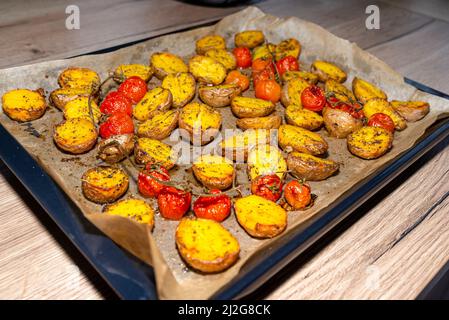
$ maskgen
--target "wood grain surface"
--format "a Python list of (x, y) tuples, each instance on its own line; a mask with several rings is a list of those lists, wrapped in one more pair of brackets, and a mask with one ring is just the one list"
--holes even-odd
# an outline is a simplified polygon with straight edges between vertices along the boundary
[[(449, 168), (449, 139), (446, 139), (358, 210), (356, 214), (310, 251), (308, 260), (297, 259), (266, 285), (255, 293), (255, 297), (273, 299), (392, 299), (414, 299), (449, 260)], [(67, 31), (64, 26), (66, 1), (43, 0), (30, 2), (5, 0), (0, 5), (0, 68), (39, 61), (72, 56), (147, 38), (162, 33), (214, 20), (241, 9), (237, 7), (226, 8), (198, 6), (176, 1), (102, 1), (84, 0), (76, 1), (81, 10), (81, 30)], [(449, 4), (439, 0), (427, 1), (428, 6), (416, 1), (319, 1), (269, 0), (255, 3), (265, 12), (280, 16), (297, 16), (319, 24), (341, 37), (354, 41), (389, 64), (404, 75), (443, 91), (449, 92), (449, 77), (447, 70), (449, 59), (449, 26), (445, 12), (449, 12)], [(10, 171), (0, 163), (0, 299), (92, 299), (115, 298), (114, 294)], [(368, 4), (377, 4), (381, 11), (381, 30), (365, 30), (365, 9)]]

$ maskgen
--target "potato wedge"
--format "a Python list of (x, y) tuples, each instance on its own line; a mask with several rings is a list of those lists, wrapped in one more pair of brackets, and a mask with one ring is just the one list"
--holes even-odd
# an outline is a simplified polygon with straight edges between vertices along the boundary
[(99, 142), (97, 150), (97, 157), (107, 163), (111, 164), (118, 163), (132, 153), (134, 146), (134, 134), (123, 134), (112, 136), (106, 139), (103, 139)]
[(230, 105), (234, 97), (238, 96), (241, 92), (241, 87), (236, 84), (224, 84), (216, 86), (201, 86), (198, 90), (198, 94), (201, 100), (208, 105), (217, 108), (224, 107)]
[(311, 131), (318, 130), (322, 126), (324, 121), (322, 116), (315, 112), (304, 108), (300, 105), (294, 103), (289, 105), (288, 105), (285, 111), (286, 122), (291, 125), (297, 126)]
[[(80, 118), (84, 118), (88, 120), (92, 120), (91, 117), (89, 107), (89, 98), (81, 96), (77, 98), (70, 101), (65, 105), (63, 113), (65, 119)], [(93, 118), (95, 123), (98, 123), (101, 116), (101, 112), (98, 105), (93, 101), (91, 101), (92, 113)]]
[(173, 97), (171, 91), (160, 87), (157, 87), (147, 92), (144, 96), (137, 104), (134, 108), (133, 113), (134, 118), (140, 121), (144, 121), (152, 118), (158, 113), (167, 111), (172, 105), (173, 101)]
[(420, 101), (402, 101), (394, 100), (390, 102), (391, 107), (408, 122), (413, 122), (418, 121), (425, 117), (429, 113), (430, 109), (430, 105), (426, 102)]
[(263, 32), (259, 30), (249, 30), (241, 32), (235, 34), (234, 38), (235, 46), (238, 47), (247, 47), (250, 49), (252, 49), (264, 43), (265, 39)]
[(337, 81), (338, 82), (342, 83), (346, 81), (347, 77), (346, 73), (340, 68), (334, 64), (326, 61), (317, 60), (312, 64), (311, 69), (311, 71), (316, 74), (321, 82), (325, 82), (329, 79), (333, 79)]
[(137, 140), (135, 146), (134, 150), (135, 162), (138, 164), (145, 164), (150, 162), (159, 164), (163, 166), (168, 170), (174, 167), (177, 160), (177, 157), (170, 145), (164, 143), (158, 140), (142, 137)]
[(235, 201), (234, 206), (237, 219), (239, 223), (245, 230), (250, 235), (257, 238), (272, 238), (282, 233), (287, 228), (287, 213), (281, 206), (272, 201), (256, 195), (251, 195), (240, 198)]
[(204, 155), (196, 159), (192, 167), (193, 172), (196, 178), (207, 188), (211, 190), (216, 189), (223, 190), (228, 188), (232, 185), (234, 178), (235, 173), (232, 161), (224, 157), (216, 155)]
[(116, 82), (120, 83), (132, 76), (136, 76), (147, 82), (150, 80), (153, 74), (152, 67), (141, 64), (122, 64), (117, 67), (114, 71), (113, 78)]
[(266, 144), (270, 143), (270, 134), (269, 130), (261, 129), (250, 129), (243, 132), (236, 134), (221, 141), (219, 146), (223, 155), (228, 158), (233, 160), (239, 163), (244, 163), (247, 159), (249, 150), (256, 146), (260, 144)]
[(230, 52), (224, 49), (213, 49), (205, 52), (205, 56), (213, 59), (220, 63), (225, 67), (227, 71), (234, 70), (236, 67), (236, 60), (233, 54)]
[(222, 120), (221, 114), (216, 110), (208, 105), (196, 102), (192, 102), (185, 106), (182, 110), (179, 117), (179, 128), (185, 130), (181, 130), (181, 135), (190, 140), (195, 145), (203, 145), (208, 143), (213, 140), (218, 133), (221, 126)]
[(377, 113), (382, 113), (388, 115), (393, 121), (395, 125), (395, 130), (402, 130), (407, 127), (407, 123), (401, 115), (395, 111), (387, 100), (379, 98), (373, 98), (368, 100), (363, 107), (363, 111), (365, 116), (369, 119), (373, 115)]
[(278, 142), (281, 148), (285, 150), (289, 148), (295, 151), (316, 155), (324, 154), (328, 150), (328, 145), (326, 141), (317, 133), (315, 133), (306, 129), (286, 124), (288, 125), (281, 125), (278, 132)]
[(347, 137), (347, 142), (348, 150), (353, 154), (361, 158), (366, 159), (373, 159), (378, 158), (386, 153), (392, 146), (393, 138), (393, 134), (389, 131), (383, 128), (379, 127), (366, 126), (354, 132)]
[(97, 90), (100, 86), (101, 80), (99, 76), (96, 72), (92, 70), (87, 68), (73, 67), (69, 67), (60, 74), (58, 78), (58, 84), (63, 88), (75, 88), (88, 90), (89, 92), (93, 92)]
[(327, 107), (324, 107), (322, 112), (325, 126), (330, 136), (338, 138), (345, 138), (351, 133), (359, 129), (363, 126), (363, 120), (355, 118), (349, 113), (339, 109)]
[(222, 83), (226, 77), (227, 74), (226, 69), (222, 64), (213, 59), (209, 57), (197, 55), (193, 57), (189, 60), (189, 72), (194, 76), (197, 81), (202, 82), (207, 84), (218, 85)]
[(232, 100), (231, 105), (231, 109), (235, 116), (239, 118), (247, 118), (262, 117), (266, 116), (270, 114), (275, 110), (275, 106), (272, 102), (261, 99), (249, 97), (237, 96)]
[(270, 145), (257, 145), (249, 151), (247, 160), (248, 164), (248, 175), (251, 180), (255, 179), (257, 176), (262, 175), (277, 174), (282, 180), (286, 174), (287, 169), (287, 165), (285, 160), (281, 152), (277, 147)]
[(289, 81), (293, 79), (300, 78), (307, 81), (310, 84), (316, 84), (318, 81), (318, 76), (315, 74), (311, 72), (303, 71), (287, 71), (282, 74), (282, 80), (284, 83)]
[(275, 114), (263, 117), (246, 118), (238, 119), (237, 119), (236, 123), (237, 127), (241, 128), (242, 130), (253, 129), (278, 129), (282, 123), (282, 117), (276, 114)]
[(352, 90), (354, 94), (358, 101), (364, 104), (369, 100), (374, 98), (387, 99), (386, 93), (381, 89), (373, 84), (367, 81), (360, 78), (355, 77), (352, 82)]
[(288, 170), (292, 171), (297, 177), (310, 181), (319, 181), (324, 180), (331, 176), (339, 170), (339, 164), (329, 159), (325, 159), (319, 158), (309, 154), (294, 151), (289, 153), (287, 157), (287, 164)]
[(58, 147), (63, 150), (73, 154), (79, 154), (84, 153), (92, 149), (95, 145), (97, 141), (98, 135), (97, 131), (93, 123), (89, 120), (85, 118), (73, 118), (64, 121), (61, 123), (55, 126), (54, 131), (53, 138)]
[(295, 78), (286, 82), (283, 86), (281, 93), (281, 100), (282, 104), (286, 107), (290, 104), (294, 103), (298, 105), (301, 105), (301, 97), (302, 91), (306, 88), (310, 86), (310, 83), (305, 80), (301, 78)]
[(341, 101), (352, 104), (353, 103), (357, 101), (355, 96), (354, 96), (353, 92), (344, 85), (337, 81), (333, 79), (328, 79), (325, 83), (325, 92), (327, 96), (331, 96), (332, 95), (334, 96)]
[(191, 267), (201, 272), (208, 273), (214, 273), (223, 271), (233, 265), (237, 260), (239, 256), (240, 248), (238, 241), (232, 234), (219, 223), (213, 220), (197, 218), (183, 218), (177, 227), (175, 236), (177, 249), (185, 262)]
[(89, 200), (96, 203), (108, 203), (113, 202), (126, 193), (129, 185), (129, 179), (127, 174), (121, 169), (117, 167), (107, 166), (99, 166), (87, 170), (83, 175), (81, 179), (82, 183), (82, 190), (85, 197)]
[(208, 35), (203, 37), (196, 41), (196, 53), (199, 55), (204, 55), (207, 51), (215, 49), (224, 50), (226, 49), (226, 43), (225, 39), (221, 36), (217, 35)]
[(43, 116), (47, 108), (47, 105), (44, 94), (44, 91), (41, 89), (34, 91), (27, 89), (18, 89), (14, 90), (11, 90), (5, 93), (2, 97), (2, 105), (3, 111), (7, 116), (16, 121), (25, 122), (35, 120)]
[(145, 137), (160, 140), (167, 138), (178, 125), (179, 114), (179, 110), (169, 110), (156, 114), (153, 118), (149, 119), (142, 123), (138, 126), (137, 133), (139, 137)]
[(292, 38), (281, 41), (276, 47), (275, 50), (275, 60), (278, 61), (288, 56), (291, 56), (297, 59), (298, 59), (301, 52), (301, 45), (298, 40), (294, 39), (295, 38)]
[[(89, 97), (89, 90), (76, 88), (58, 88), (50, 93), (49, 100), (54, 106), (63, 111), (66, 104), (70, 101), (80, 97)], [(98, 96), (95, 96), (91, 99), (97, 103), (98, 103)]]
[(139, 223), (148, 225), (151, 230), (154, 226), (154, 209), (147, 203), (144, 200), (132, 198), (120, 200), (112, 204), (106, 205), (103, 209), (103, 213), (109, 215), (115, 215), (131, 219)]
[(150, 65), (156, 77), (161, 80), (165, 78), (167, 75), (171, 74), (184, 73), (188, 72), (188, 67), (185, 63), (182, 58), (174, 54), (166, 52), (158, 52), (151, 55), (150, 60)]
[(188, 103), (194, 98), (196, 91), (196, 82), (193, 76), (189, 73), (179, 73), (175, 74), (171, 74), (165, 77), (162, 82), (161, 87), (168, 90), (172, 93), (172, 103), (173, 107), (178, 108), (184, 107)]

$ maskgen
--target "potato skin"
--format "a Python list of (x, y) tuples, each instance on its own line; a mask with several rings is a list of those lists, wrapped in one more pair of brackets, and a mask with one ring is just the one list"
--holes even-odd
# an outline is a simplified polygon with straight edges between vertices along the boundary
[(226, 69), (222, 64), (211, 58), (204, 56), (198, 55), (193, 57), (189, 61), (189, 72), (194, 76), (197, 81), (202, 82), (207, 84), (218, 85), (222, 83), (225, 79), (227, 74)]
[(119, 162), (131, 154), (134, 148), (134, 134), (124, 134), (120, 135), (116, 135), (106, 139), (102, 139), (99, 143), (97, 148), (98, 152), (97, 157), (107, 163), (111, 164)]
[(9, 91), (2, 96), (2, 107), (5, 114), (13, 120), (21, 122), (26, 122), (35, 120), (43, 116), (47, 108), (47, 104), (45, 98), (43, 89), (39, 89), (35, 91), (27, 89), (18, 89)]
[(281, 125), (278, 132), (278, 142), (280, 147), (285, 150), (289, 147), (296, 151), (316, 155), (324, 154), (328, 150), (328, 145), (326, 141), (318, 134), (305, 129), (290, 125)]
[(246, 118), (238, 119), (237, 118), (236, 123), (237, 127), (241, 128), (242, 130), (253, 129), (278, 129), (282, 123), (282, 117), (276, 114), (275, 114), (263, 117)]
[(82, 154), (92, 149), (97, 142), (98, 134), (92, 122), (84, 118), (73, 118), (64, 121), (61, 123), (55, 126), (54, 131), (53, 138), (58, 147), (63, 150), (73, 154)]
[(228, 188), (232, 185), (234, 178), (235, 174), (232, 162), (226, 158), (220, 156), (210, 155), (202, 156), (193, 163), (192, 169), (195, 176), (204, 186), (210, 190), (216, 189), (223, 190)]
[(174, 54), (167, 52), (155, 52), (150, 58), (150, 65), (156, 77), (161, 80), (165, 78), (166, 76), (170, 74), (183, 73), (188, 72), (188, 67), (180, 57)]
[(312, 131), (317, 130), (323, 125), (324, 121), (322, 116), (317, 113), (307, 109), (305, 109), (300, 105), (295, 104), (291, 104), (286, 107), (285, 113), (286, 121), (288, 124), (297, 126)]
[(203, 37), (196, 41), (196, 53), (199, 55), (203, 55), (208, 51), (214, 49), (226, 49), (226, 43), (225, 39), (221, 36), (217, 35), (208, 35)]
[(203, 86), (198, 89), (198, 93), (201, 100), (208, 105), (217, 108), (224, 107), (230, 105), (233, 98), (240, 94), (241, 90), (240, 86), (233, 84), (223, 84), (225, 85), (211, 86)]
[[(54, 106), (63, 111), (66, 104), (71, 101), (78, 98), (83, 97), (89, 97), (89, 92), (85, 89), (73, 88), (58, 88), (50, 93), (49, 100)], [(92, 97), (92, 101), (98, 102), (98, 95)]]
[(310, 86), (309, 82), (301, 78), (293, 78), (285, 83), (282, 88), (281, 95), (281, 103), (286, 107), (291, 104), (301, 105), (301, 97), (302, 91), (306, 88)]
[(406, 121), (395, 111), (387, 100), (379, 98), (372, 98), (367, 101), (363, 107), (363, 111), (365, 116), (369, 119), (373, 115), (377, 113), (383, 113), (389, 116), (393, 121), (395, 125), (395, 130), (404, 130), (407, 126)]
[(175, 74), (170, 74), (163, 79), (161, 84), (162, 88), (166, 89), (170, 91), (172, 96), (172, 103), (173, 107), (178, 108), (184, 107), (188, 103), (194, 98), (196, 91), (196, 82), (193, 76), (189, 73), (179, 73)]
[[(221, 114), (213, 108), (205, 104), (193, 102), (183, 108), (180, 114), (178, 123), (180, 129), (184, 129), (180, 134), (191, 140), (190, 141), (195, 144), (199, 143), (203, 146), (213, 140), (218, 133), (222, 122)], [(201, 123), (199, 124), (196, 122), (201, 114)], [(187, 136), (184, 132), (187, 131)]]
[(321, 82), (325, 82), (329, 79), (333, 79), (338, 82), (342, 83), (346, 81), (347, 77), (346, 73), (340, 68), (334, 64), (327, 61), (317, 60), (312, 63), (311, 69), (312, 73), (316, 74)]
[(265, 38), (263, 32), (259, 30), (245, 30), (247, 31), (240, 32), (236, 34), (235, 34), (234, 38), (235, 46), (238, 47), (247, 47), (250, 49), (252, 49), (262, 44), (265, 40)]
[(231, 103), (231, 109), (234, 115), (240, 118), (246, 118), (263, 117), (268, 115), (272, 113), (275, 109), (275, 105), (270, 101), (266, 101), (261, 99), (255, 98), (246, 97), (238, 96), (233, 99)]
[(347, 142), (348, 150), (353, 154), (363, 159), (374, 159), (378, 158), (386, 153), (392, 146), (393, 138), (393, 134), (389, 131), (383, 128), (379, 127), (371, 127), (367, 126), (360, 129), (354, 132), (347, 137)]
[(89, 169), (82, 175), (82, 190), (85, 197), (89, 200), (96, 203), (108, 203), (113, 202), (122, 196), (127, 191), (129, 184), (129, 179), (126, 173), (122, 169), (106, 166), (100, 166)]
[(330, 136), (338, 138), (345, 138), (351, 133), (359, 129), (364, 125), (361, 119), (357, 119), (352, 116), (347, 112), (337, 109), (328, 107), (324, 107), (322, 112), (325, 126)]
[(362, 104), (366, 104), (369, 99), (378, 98), (387, 100), (387, 96), (385, 92), (381, 89), (373, 84), (367, 81), (357, 77), (354, 77), (352, 84), (352, 90), (355, 96)]
[(292, 171), (297, 177), (310, 181), (319, 181), (324, 180), (333, 175), (339, 168), (339, 164), (333, 161), (328, 159), (324, 159), (313, 156), (309, 154), (297, 152), (290, 152), (287, 157), (287, 163), (288, 169)]
[(270, 144), (270, 135), (269, 130), (261, 129), (248, 129), (242, 133), (236, 134), (220, 142), (221, 154), (232, 160), (239, 162), (245, 162), (248, 157), (249, 150), (258, 145)]
[(137, 133), (139, 137), (145, 137), (154, 139), (158, 140), (162, 140), (168, 137), (177, 126), (179, 117), (179, 110), (168, 110), (168, 111), (157, 114), (152, 118), (140, 124), (138, 128)]
[(389, 103), (393, 109), (407, 121), (410, 122), (415, 122), (420, 120), (428, 114), (430, 110), (430, 106), (427, 102), (419, 101), (400, 101), (394, 100)]

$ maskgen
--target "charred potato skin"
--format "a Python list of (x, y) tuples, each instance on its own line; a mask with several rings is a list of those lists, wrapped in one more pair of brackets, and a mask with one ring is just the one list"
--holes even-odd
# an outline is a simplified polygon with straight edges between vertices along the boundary
[(317, 60), (311, 65), (311, 71), (316, 74), (321, 82), (325, 82), (329, 79), (333, 79), (341, 83), (345, 82), (347, 78), (346, 73), (339, 67), (333, 63), (327, 61)]
[[(235, 174), (232, 162), (224, 157), (216, 156), (222, 159), (224, 163), (218, 165), (225, 165), (230, 166), (226, 169), (228, 169), (229, 173), (219, 177), (213, 175), (207, 172), (207, 169), (203, 169), (201, 165), (196, 160), (192, 167), (193, 172), (195, 176), (204, 186), (210, 190), (216, 189), (223, 190), (229, 188), (232, 184), (234, 180)], [(207, 156), (204, 160), (207, 161)]]
[(374, 84), (367, 81), (358, 77), (354, 77), (352, 84), (352, 90), (355, 96), (362, 104), (366, 104), (370, 99), (377, 98), (383, 99), (387, 100), (387, 96), (385, 92)]
[(384, 155), (392, 147), (393, 139), (393, 134), (389, 131), (383, 128), (377, 127), (371, 127), (367, 126), (360, 129), (354, 132), (347, 137), (347, 146), (349, 151), (353, 154), (363, 159), (369, 160), (378, 158)]
[(194, 77), (197, 81), (208, 84), (217, 85), (221, 84), (225, 80), (227, 73), (226, 68), (220, 63), (214, 59), (204, 56), (200, 55), (196, 55), (189, 60), (189, 71)]
[(231, 103), (231, 109), (234, 115), (240, 118), (247, 118), (264, 117), (270, 115), (275, 109), (275, 104), (270, 101), (266, 101), (261, 99), (245, 97), (235, 97)]
[[(221, 125), (222, 121), (221, 114), (217, 111), (211, 107), (205, 104), (193, 102), (184, 107), (181, 112), (179, 118), (178, 124), (180, 129), (184, 129), (181, 131), (181, 135), (190, 140), (192, 143), (197, 144), (204, 145), (212, 141), (216, 137), (219, 132)], [(187, 119), (191, 116), (188, 114), (192, 112), (200, 112), (208, 117), (206, 120), (212, 122), (210, 126), (204, 129), (202, 122), (200, 128), (192, 126)]]
[(363, 126), (363, 122), (361, 119), (357, 119), (352, 116), (347, 112), (338, 109), (327, 107), (323, 108), (323, 117), (326, 128), (330, 136), (341, 139), (346, 137), (353, 132), (359, 129)]
[(75, 88), (84, 89), (89, 92), (96, 92), (100, 86), (101, 80), (99, 76), (96, 72), (92, 70), (87, 68), (75, 67), (68, 67), (60, 73), (58, 79), (58, 83), (61, 88)]
[(26, 122), (35, 120), (43, 116), (47, 108), (47, 104), (45, 98), (43, 89), (39, 89), (35, 91), (30, 90), (26, 89), (18, 89), (9, 91), (2, 96), (2, 107), (4, 112), (7, 116), (13, 120), (20, 122)]
[(208, 105), (217, 108), (225, 107), (231, 104), (234, 97), (238, 96), (241, 92), (240, 86), (232, 84), (224, 84), (226, 85), (211, 86), (213, 87), (207, 86), (203, 86), (198, 89), (198, 94), (201, 100)]
[(274, 114), (275, 115), (271, 115), (263, 117), (245, 118), (237, 119), (236, 122), (237, 127), (241, 128), (242, 130), (253, 129), (278, 129), (282, 123), (282, 119), (280, 115)]
[(373, 115), (377, 113), (383, 113), (389, 116), (393, 121), (395, 125), (395, 129), (401, 131), (399, 130), (404, 130), (407, 126), (405, 119), (398, 113), (394, 109), (387, 100), (380, 98), (372, 98), (367, 101), (363, 107), (363, 111), (365, 116), (369, 119)]
[(245, 30), (247, 31), (240, 32), (236, 34), (235, 34), (234, 38), (235, 46), (238, 47), (247, 47), (250, 49), (252, 49), (264, 43), (265, 39), (265, 37), (262, 31), (258, 30)]
[(296, 152), (290, 152), (287, 157), (287, 163), (288, 169), (292, 171), (297, 177), (310, 181), (321, 181), (326, 179), (335, 174), (339, 169), (339, 164), (331, 160), (319, 158), (308, 154)]
[(207, 51), (215, 49), (222, 49), (220, 50), (226, 49), (226, 43), (225, 39), (221, 36), (217, 35), (208, 35), (203, 37), (196, 41), (196, 53), (199, 55), (204, 55)]
[(296, 151), (306, 153), (313, 155), (320, 155), (325, 153), (328, 149), (328, 145), (326, 141), (318, 134), (305, 129), (290, 125), (281, 125), (279, 129), (278, 136), (278, 142), (280, 147), (285, 150), (289, 148), (289, 147)]
[(98, 172), (112, 168), (107, 166), (100, 166), (89, 169), (85, 172), (82, 177), (82, 191), (85, 197), (89, 200), (93, 202), (101, 204), (105, 203), (109, 203), (113, 202), (125, 194), (128, 189), (129, 183), (128, 177), (124, 171), (118, 168), (111, 169), (116, 172), (122, 176), (117, 182), (116, 184), (110, 187), (102, 187), (93, 183), (94, 182), (89, 181), (89, 176), (91, 173)]
[(139, 137), (145, 137), (154, 139), (158, 140), (162, 140), (168, 137), (177, 126), (179, 118), (179, 110), (169, 110), (162, 113), (157, 114), (152, 118), (140, 124), (137, 133)]
[(302, 108), (302, 106), (294, 104), (287, 105), (285, 112), (285, 116), (287, 124), (296, 126), (312, 131), (318, 130), (323, 125), (324, 121), (322, 116), (315, 112)]
[[(72, 119), (66, 120), (59, 124), (55, 126), (54, 131), (53, 138), (57, 146), (61, 149), (67, 152), (74, 154), (80, 154), (85, 153), (92, 149), (95, 145), (97, 141), (98, 135), (94, 125), (91, 121), (84, 118), (74, 118)], [(67, 137), (65, 133), (67, 133), (65, 127), (67, 126), (72, 126), (71, 132), (76, 129), (78, 130), (78, 135), (82, 132), (78, 129), (83, 128), (83, 136), (84, 140), (74, 142), (70, 140), (74, 137)]]
[(430, 106), (427, 102), (419, 101), (404, 101), (392, 100), (390, 103), (393, 109), (407, 121), (410, 122), (415, 122), (420, 120), (428, 114), (430, 110)]

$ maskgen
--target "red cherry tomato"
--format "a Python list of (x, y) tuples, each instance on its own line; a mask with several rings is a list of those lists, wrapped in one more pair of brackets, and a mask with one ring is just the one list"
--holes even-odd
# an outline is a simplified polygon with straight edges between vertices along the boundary
[(346, 103), (334, 97), (329, 97), (326, 103), (326, 106), (331, 108), (338, 109), (344, 111), (348, 113), (352, 116), (357, 119), (363, 119), (364, 117), (363, 108), (357, 103), (352, 104)]
[(119, 86), (118, 91), (128, 98), (131, 102), (135, 104), (139, 102), (145, 95), (148, 89), (147, 88), (147, 84), (144, 80), (139, 77), (135, 76), (133, 76), (128, 78)]
[(251, 190), (252, 194), (254, 194), (275, 202), (281, 197), (283, 184), (281, 180), (278, 175), (274, 174), (268, 175), (259, 176), (251, 181)]
[(162, 216), (167, 219), (174, 220), (178, 220), (182, 218), (187, 212), (190, 208), (191, 200), (191, 193), (170, 186), (165, 188), (164, 188), (162, 192), (158, 195), (157, 199), (159, 210)]
[(138, 176), (138, 190), (143, 196), (148, 197), (154, 198), (158, 196), (162, 191), (167, 186), (157, 181), (170, 181), (170, 176), (166, 168), (162, 166), (152, 163), (148, 163), (145, 168), (145, 169), (140, 172)]
[(110, 115), (117, 113), (125, 113), (132, 117), (133, 110), (131, 101), (121, 93), (116, 91), (113, 91), (108, 93), (108, 94), (103, 101), (100, 106), (100, 111), (104, 114)]
[(219, 190), (210, 190), (211, 196), (201, 196), (194, 202), (193, 207), (194, 212), (197, 217), (202, 218), (214, 220), (218, 222), (221, 222), (226, 219), (229, 215), (231, 211), (231, 200), (229, 196), (223, 193)]
[(256, 82), (255, 89), (255, 94), (256, 98), (257, 98), (269, 101), (275, 103), (279, 101), (281, 96), (281, 88), (279, 84), (274, 80), (260, 80)]
[(134, 133), (134, 125), (132, 119), (128, 114), (124, 113), (117, 113), (108, 117), (106, 121), (101, 124), (99, 130), (100, 135), (104, 140), (112, 136), (122, 134), (127, 134)]
[(252, 63), (252, 70), (253, 74), (268, 69), (274, 74), (275, 72), (275, 67), (271, 58), (257, 58), (259, 59), (255, 59)]
[(311, 190), (309, 186), (298, 181), (294, 180), (289, 182), (285, 187), (284, 191), (284, 195), (287, 202), (294, 210), (299, 210), (303, 209), (308, 206), (311, 202), (312, 198), (311, 197)]
[(276, 63), (276, 67), (278, 72), (281, 76), (287, 71), (298, 71), (299, 69), (299, 64), (297, 59), (291, 56), (288, 56), (281, 59)]
[(326, 103), (325, 95), (324, 94), (322, 89), (317, 86), (313, 85), (310, 86), (304, 89), (301, 95), (301, 102), (304, 108), (305, 108), (312, 111), (319, 112), (322, 110)]
[(275, 73), (271, 68), (267, 68), (263, 70), (258, 72), (253, 72), (252, 76), (253, 80), (253, 86), (255, 89), (257, 85), (260, 81), (271, 80), (275, 80)]
[(238, 47), (233, 50), (233, 53), (236, 59), (236, 61), (237, 67), (242, 68), (247, 68), (251, 66), (252, 59), (251, 52), (249, 48), (243, 47)]
[(395, 125), (393, 121), (390, 116), (387, 115), (382, 113), (376, 113), (371, 116), (368, 121), (368, 126), (379, 127), (383, 128), (393, 133), (395, 129)]

